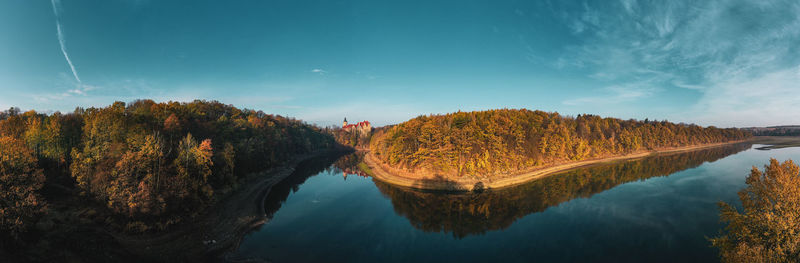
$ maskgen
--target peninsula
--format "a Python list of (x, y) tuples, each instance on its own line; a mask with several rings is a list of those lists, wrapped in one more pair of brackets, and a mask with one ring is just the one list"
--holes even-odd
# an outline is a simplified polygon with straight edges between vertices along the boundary
[(477, 190), (515, 185), (570, 169), (597, 163), (642, 157), (657, 153), (695, 150), (740, 142), (751, 137), (750, 133), (736, 129), (724, 129), (687, 124), (677, 124), (666, 121), (634, 120), (623, 120), (592, 115), (565, 116), (541, 111), (503, 109), (497, 110), (452, 113), (443, 115), (421, 116), (387, 129), (376, 132), (370, 144), (370, 151), (364, 159), (377, 179), (392, 184), (422, 189), (447, 190)]

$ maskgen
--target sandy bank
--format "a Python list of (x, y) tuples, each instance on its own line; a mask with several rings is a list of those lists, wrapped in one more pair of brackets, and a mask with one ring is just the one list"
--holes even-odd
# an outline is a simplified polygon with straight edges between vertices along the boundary
[(597, 164), (630, 159), (635, 159), (657, 154), (682, 152), (722, 146), (744, 142), (748, 140), (742, 140), (730, 142), (697, 145), (682, 147), (665, 148), (656, 150), (637, 152), (625, 155), (571, 162), (540, 167), (513, 175), (487, 178), (447, 178), (440, 176), (414, 174), (391, 167), (377, 159), (371, 152), (366, 154), (365, 161), (372, 171), (372, 175), (379, 180), (391, 184), (419, 189), (434, 190), (460, 191), (478, 189), (499, 188), (513, 186), (552, 175), (561, 172), (581, 167)]

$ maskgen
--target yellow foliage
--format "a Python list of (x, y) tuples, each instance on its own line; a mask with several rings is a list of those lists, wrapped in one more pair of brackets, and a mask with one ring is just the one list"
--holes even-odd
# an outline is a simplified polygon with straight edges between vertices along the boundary
[(740, 212), (730, 204), (720, 203), (720, 214), (721, 220), (728, 223), (725, 234), (711, 240), (714, 246), (720, 249), (720, 255), (723, 262), (800, 262), (800, 168), (791, 160), (781, 163), (772, 158), (763, 172), (754, 166), (746, 180), (748, 187), (739, 192), (739, 197), (744, 211)]
[(533, 166), (612, 155), (620, 155), (636, 151), (665, 147), (682, 146), (740, 140), (749, 137), (749, 133), (734, 129), (703, 128), (695, 125), (681, 125), (667, 122), (624, 120), (587, 115), (580, 115), (574, 118), (540, 111), (502, 109), (489, 111), (459, 112), (442, 115), (421, 116), (395, 126), (382, 133), (375, 134), (371, 149), (380, 159), (391, 165), (410, 170), (423, 169), (451, 176), (477, 174), (489, 176), (528, 169)]

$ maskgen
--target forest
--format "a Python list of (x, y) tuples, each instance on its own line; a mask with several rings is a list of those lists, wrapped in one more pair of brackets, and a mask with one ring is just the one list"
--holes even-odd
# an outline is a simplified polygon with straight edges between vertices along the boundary
[(751, 133), (755, 136), (800, 136), (800, 126), (796, 125), (787, 125), (785, 126), (756, 127), (742, 128), (742, 129)]
[(452, 177), (477, 176), (487, 177), (510, 174), (552, 164), (626, 154), (646, 150), (735, 141), (749, 138), (751, 133), (732, 128), (701, 127), (697, 125), (677, 124), (666, 121), (634, 120), (624, 120), (613, 118), (604, 118), (594, 115), (563, 116), (555, 113), (522, 109), (500, 109), (496, 110), (451, 113), (443, 115), (420, 116), (373, 135), (370, 149), (379, 160), (394, 167), (413, 172), (433, 173)]
[(253, 110), (241, 109), (214, 101), (173, 102), (157, 103), (151, 100), (138, 100), (131, 103), (117, 102), (107, 107), (77, 108), (74, 112), (46, 114), (12, 108), (0, 113), (0, 232), (2, 240), (13, 240), (20, 237), (43, 215), (48, 213), (49, 204), (55, 201), (80, 200), (85, 202), (69, 205), (93, 207), (92, 212), (108, 215), (100, 221), (121, 231), (137, 233), (162, 230), (204, 212), (206, 208), (238, 187), (240, 179), (248, 174), (278, 166), (295, 156), (332, 148), (336, 145), (333, 136), (324, 129), (294, 119)]
[[(366, 133), (361, 133), (358, 129), (346, 130), (339, 127), (334, 126), (332, 127), (326, 127), (325, 130), (329, 133), (335, 138), (336, 142), (342, 145), (356, 149), (364, 149), (369, 147), (369, 143), (372, 138), (372, 132)], [(379, 128), (375, 130), (379, 130), (383, 128)]]

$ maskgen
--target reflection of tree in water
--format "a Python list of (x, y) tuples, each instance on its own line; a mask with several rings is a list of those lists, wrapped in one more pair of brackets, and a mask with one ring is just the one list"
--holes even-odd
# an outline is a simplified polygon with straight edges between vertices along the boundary
[(359, 168), (359, 165), (363, 165), (363, 161), (365, 152), (356, 152), (340, 157), (333, 165), (334, 168), (339, 170), (343, 174), (345, 181), (348, 175), (356, 175), (364, 177), (370, 177), (366, 172)]
[(324, 171), (327, 172), (334, 172), (334, 167), (330, 165), (342, 156), (341, 154), (329, 154), (304, 161), (297, 165), (294, 172), (289, 176), (272, 187), (264, 200), (263, 204), (268, 218), (272, 218), (273, 214), (280, 209), (281, 205), (285, 202), (291, 192), (295, 192), (299, 190), (299, 186), (304, 183), (307, 179)]
[(375, 184), (384, 195), (390, 198), (396, 212), (408, 218), (416, 228), (430, 232), (452, 232), (455, 237), (462, 238), (472, 234), (481, 234), (491, 230), (505, 229), (518, 219), (532, 213), (543, 211), (549, 207), (577, 198), (586, 198), (621, 184), (670, 174), (699, 166), (705, 162), (711, 162), (750, 148), (750, 144), (737, 144), (728, 146), (681, 153), (654, 156), (636, 160), (618, 162), (577, 169), (521, 185), (503, 189), (485, 191), (478, 193), (456, 193), (450, 194), (420, 191), (392, 186), (375, 180)]

